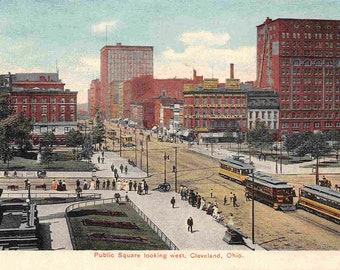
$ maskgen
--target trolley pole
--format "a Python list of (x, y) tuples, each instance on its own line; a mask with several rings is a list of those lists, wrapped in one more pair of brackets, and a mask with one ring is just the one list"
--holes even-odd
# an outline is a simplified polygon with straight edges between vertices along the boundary
[(119, 141), (120, 145), (120, 151), (119, 149), (120, 153), (120, 158), (122, 154), (122, 144), (121, 140), (122, 138), (121, 133), (122, 131), (120, 126), (120, 137)]
[(166, 177), (166, 162), (168, 158), (166, 152), (164, 152), (164, 183), (165, 185), (167, 180)]
[(135, 127), (134, 135), (135, 139), (134, 137), (135, 141), (135, 163), (137, 166), (137, 144), (136, 133), (136, 129)]
[(146, 166), (147, 178), (149, 175), (149, 170), (148, 172), (149, 167), (148, 160), (148, 140), (146, 140)]
[(177, 165), (177, 147), (173, 147), (175, 148), (175, 191), (177, 194), (177, 170), (178, 172)]
[(254, 172), (252, 172), (252, 244), (255, 244), (255, 228), (254, 230), (255, 225), (254, 208)]
[(143, 163), (142, 159), (143, 147), (143, 140), (144, 139), (140, 140), (140, 148), (141, 146), (140, 151), (140, 169), (142, 170)]

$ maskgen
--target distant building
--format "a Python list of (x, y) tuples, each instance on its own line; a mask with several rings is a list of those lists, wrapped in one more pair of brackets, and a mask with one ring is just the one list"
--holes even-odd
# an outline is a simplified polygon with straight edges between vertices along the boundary
[(90, 87), (88, 91), (88, 100), (89, 114), (90, 118), (94, 118), (97, 112), (98, 110), (99, 112), (102, 104), (103, 106), (101, 95), (102, 94), (101, 87), (101, 83), (98, 78), (94, 80), (92, 80), (91, 83)]
[(42, 137), (43, 133), (52, 131), (56, 136), (58, 144), (63, 144), (67, 134), (71, 129), (77, 129), (77, 92), (64, 89), (64, 83), (60, 80), (57, 73), (20, 73), (11, 75), (10, 103), (13, 115), (21, 114), (28, 117), (33, 126), (33, 139), (36, 144)]
[(298, 19), (289, 19), (281, 18), (273, 20), (268, 17), (265, 22), (257, 27), (257, 73), (256, 88), (271, 88), (279, 94), (280, 113), (279, 118), (279, 135), (290, 134), (294, 132), (304, 132), (325, 131), (333, 129), (340, 130), (340, 24), (340, 20)]
[(101, 105), (101, 109), (104, 113), (106, 118), (111, 117), (110, 113), (116, 111), (111, 108), (117, 105), (115, 104), (120, 104), (119, 95), (117, 92), (120, 83), (127, 81), (133, 78), (148, 75), (153, 76), (153, 46), (127, 46), (117, 42), (116, 46), (104, 46), (101, 50), (101, 79), (100, 79), (102, 86), (102, 99), (106, 103)]
[(248, 130), (255, 128), (256, 121), (264, 121), (267, 127), (272, 133), (276, 133), (278, 129), (279, 123), (279, 105), (278, 94), (274, 91), (270, 89), (254, 89), (247, 92), (248, 98), (247, 97), (248, 102)]
[(207, 133), (240, 132), (246, 132), (247, 128), (247, 91), (240, 88), (240, 83), (238, 79), (234, 79), (234, 67), (232, 63), (230, 66), (230, 78), (226, 79), (225, 86), (219, 87), (218, 79), (204, 79), (203, 83), (195, 84), (187, 84), (184, 88), (184, 111), (183, 115), (184, 119), (184, 128), (188, 129), (192, 129), (194, 133)]

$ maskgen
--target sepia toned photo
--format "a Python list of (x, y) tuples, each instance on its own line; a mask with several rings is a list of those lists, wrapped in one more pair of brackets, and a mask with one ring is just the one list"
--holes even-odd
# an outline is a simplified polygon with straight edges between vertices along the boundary
[(102, 0), (16, 0), (0, 2), (0, 241), (0, 257), (9, 269), (53, 269), (57, 268), (110, 269), (117, 267), (133, 269), (186, 269), (190, 266), (199, 269), (340, 269), (340, 229), (340, 2), (335, 0), (267, 1), (202, 0), (194, 1), (142, 0), (138, 1)]

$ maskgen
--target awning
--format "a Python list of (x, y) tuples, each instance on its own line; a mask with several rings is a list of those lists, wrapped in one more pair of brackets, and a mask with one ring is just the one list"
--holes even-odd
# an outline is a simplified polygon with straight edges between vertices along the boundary
[(203, 138), (219, 138), (224, 137), (224, 133), (223, 132), (220, 132), (216, 133), (202, 133), (200, 136)]

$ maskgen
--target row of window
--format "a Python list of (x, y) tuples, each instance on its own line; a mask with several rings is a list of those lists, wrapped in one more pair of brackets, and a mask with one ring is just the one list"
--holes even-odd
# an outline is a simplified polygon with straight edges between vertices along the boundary
[[(234, 124), (234, 122), (230, 122), (223, 120), (207, 120), (205, 119), (201, 120), (197, 119), (192, 122), (191, 119), (187, 119), (186, 122), (186, 127), (193, 128), (201, 128), (199, 127), (208, 128), (222, 129), (229, 128), (237, 128)], [(247, 123), (246, 121), (242, 121), (241, 126), (242, 128), (246, 128)]]
[[(43, 113), (47, 113), (48, 111), (48, 107), (46, 106), (40, 106), (40, 111)], [(66, 109), (66, 107), (64, 106), (59, 106), (59, 112), (64, 113), (65, 113)], [(33, 113), (37, 112), (37, 107), (35, 106), (31, 106), (31, 112)], [(69, 108), (70, 112), (73, 113), (75, 112), (75, 106), (71, 105)], [(18, 108), (17, 106), (13, 106), (12, 109), (13, 109), (13, 113), (17, 113), (18, 112)], [(51, 110), (53, 113), (57, 111), (57, 107), (52, 105)], [(22, 112), (27, 112), (27, 106), (22, 106)]]
[(205, 97), (199, 98), (201, 97), (195, 97), (194, 103), (196, 104), (194, 105), (203, 104), (215, 104), (222, 105), (224, 100), (224, 104), (235, 104), (246, 105), (247, 103), (246, 98), (242, 98), (224, 97), (216, 97), (218, 98), (212, 97)]
[(339, 114), (338, 112), (332, 113), (334, 112), (318, 112), (310, 113), (312, 112), (305, 113), (289, 112), (281, 112), (281, 119), (298, 118), (303, 117), (301, 118), (312, 119), (322, 119), (320, 118), (329, 119), (335, 119), (339, 118)]
[[(281, 93), (286, 92), (301, 92), (301, 90), (304, 92), (311, 92), (314, 94), (318, 92), (323, 92), (323, 86), (318, 86), (314, 85), (311, 89), (311, 86), (305, 86), (304, 84), (303, 88), (299, 86), (281, 86)], [(335, 89), (335, 92), (340, 92), (340, 86), (332, 87), (334, 86), (324, 86), (324, 92), (331, 92), (333, 93)], [(339, 80), (340, 79), (336, 79), (337, 83)]]
[[(340, 67), (340, 61), (332, 60), (322, 60), (320, 59), (313, 61), (309, 59), (300, 60), (298, 59), (293, 59), (292, 62), (293, 66), (312, 66), (310, 65), (317, 66), (333, 66)], [(289, 59), (282, 59), (281, 62), (281, 66), (290, 66), (291, 60)]]
[[(333, 96), (327, 96), (329, 95), (324, 96), (324, 99), (321, 95), (317, 95), (313, 94), (314, 95), (307, 95), (303, 96), (297, 95), (281, 95), (281, 101), (290, 101), (291, 99), (294, 101), (299, 101), (303, 99), (303, 101), (319, 101), (332, 102), (333, 100)], [(339, 95), (335, 95), (337, 96), (334, 96), (334, 99), (337, 103), (340, 99), (340, 97)]]
[(281, 43), (281, 47), (284, 48), (289, 48), (290, 46), (298, 48), (303, 48), (301, 47), (307, 48), (311, 48), (309, 49), (315, 48), (319, 48), (319, 49), (323, 48), (330, 49), (336, 48), (340, 48), (340, 42), (332, 43), (334, 42), (322, 42), (318, 41), (314, 42), (310, 41), (305, 42), (291, 41), (293, 42), (287, 41), (282, 41)]
[[(281, 123), (281, 128), (284, 129), (289, 129), (291, 125), (292, 128), (301, 128), (299, 127), (307, 128), (311, 127), (311, 123), (309, 122), (302, 122), (304, 123), (298, 122), (295, 122), (291, 123)], [(331, 122), (325, 122), (324, 127), (331, 128), (331, 127), (335, 127), (339, 128), (340, 126), (340, 122), (333, 123)], [(321, 127), (321, 123), (319, 122), (314, 122), (314, 128), (319, 128)]]
[(281, 76), (281, 83), (284, 84), (291, 84), (289, 83), (298, 84), (310, 84), (312, 83), (321, 85), (326, 84), (333, 84), (334, 81), (336, 83), (334, 84), (339, 84), (339, 79), (333, 80), (333, 78), (329, 78), (325, 77), (326, 78), (322, 78), (312, 77), (314, 78), (308, 77), (303, 78), (297, 77), (285, 77)]
[(294, 33), (296, 32), (291, 33), (287, 32), (282, 32), (281, 35), (282, 39), (290, 39), (291, 37), (294, 39), (298, 39), (302, 38), (307, 39), (321, 39), (325, 38), (327, 40), (340, 39), (340, 34), (326, 33), (325, 34), (319, 33), (312, 33), (306, 32), (299, 34), (301, 33)]
[[(52, 115), (50, 116), (50, 120), (48, 119), (48, 115), (44, 114), (42, 114), (39, 122), (47, 123), (48, 122), (56, 122), (58, 121), (63, 122), (67, 120), (64, 119), (66, 119), (64, 114), (61, 114), (59, 117), (59, 119), (57, 119), (56, 115)], [(31, 115), (31, 122), (37, 122), (37, 116), (35, 115)], [(75, 121), (75, 116), (74, 114), (70, 114), (69, 116), (69, 120), (68, 121)]]
[[(324, 70), (321, 68), (304, 68), (294, 67), (292, 71), (292, 74), (295, 75), (301, 75), (302, 73), (304, 76), (319, 75), (331, 75), (335, 74), (336, 75), (340, 75), (340, 69), (338, 68), (324, 68)], [(290, 69), (292, 68), (281, 68), (281, 75), (289, 75), (290, 73)], [(300, 74), (300, 70), (301, 70), (301, 74)]]
[(266, 119), (271, 119), (273, 116), (273, 119), (277, 119), (278, 117), (278, 111), (249, 111), (249, 118), (252, 119), (255, 115), (255, 117), (257, 120), (260, 116), (260, 114), (262, 119), (268, 118)]
[(11, 102), (12, 104), (22, 103), (26, 104), (31, 103), (35, 104), (36, 103), (57, 103), (58, 100), (58, 103), (75, 103), (74, 100), (74, 98), (68, 98), (70, 99), (62, 98), (58, 99), (55, 97), (48, 98), (44, 97), (39, 98), (33, 97), (30, 98), (24, 97), (21, 99), (20, 99), (16, 97), (12, 97)]
[[(303, 106), (299, 103), (301, 102), (297, 102), (293, 104), (292, 103), (292, 107), (290, 104), (286, 104), (282, 103), (280, 105), (280, 109), (283, 110), (287, 110), (291, 109), (298, 110), (303, 108), (304, 109), (322, 109), (321, 104), (303, 104)], [(340, 109), (340, 108), (339, 104), (335, 104), (333, 107), (333, 104), (324, 104), (324, 108), (323, 109), (336, 109)]]
[[(195, 115), (200, 114), (207, 115), (208, 113), (211, 115), (215, 115), (215, 114), (219, 115), (226, 114), (226, 115), (235, 114), (239, 115), (244, 114), (246, 113), (247, 109), (234, 108), (230, 108), (225, 110), (223, 110), (220, 108), (214, 109), (216, 108), (210, 108), (209, 110), (206, 108), (201, 109), (199, 108), (195, 108), (194, 111)], [(190, 111), (189, 109), (188, 111)]]
[(334, 53), (333, 51), (327, 51), (315, 50), (317, 51), (311, 50), (304, 50), (302, 54), (300, 50), (281, 50), (281, 56), (306, 56), (325, 57), (331, 57), (335, 56), (338, 57), (340, 56), (340, 52), (338, 51)]
[[(277, 129), (277, 121), (266, 121), (265, 124), (267, 128), (272, 129)], [(256, 127), (256, 122), (252, 121), (249, 121), (249, 129), (252, 129)]]

